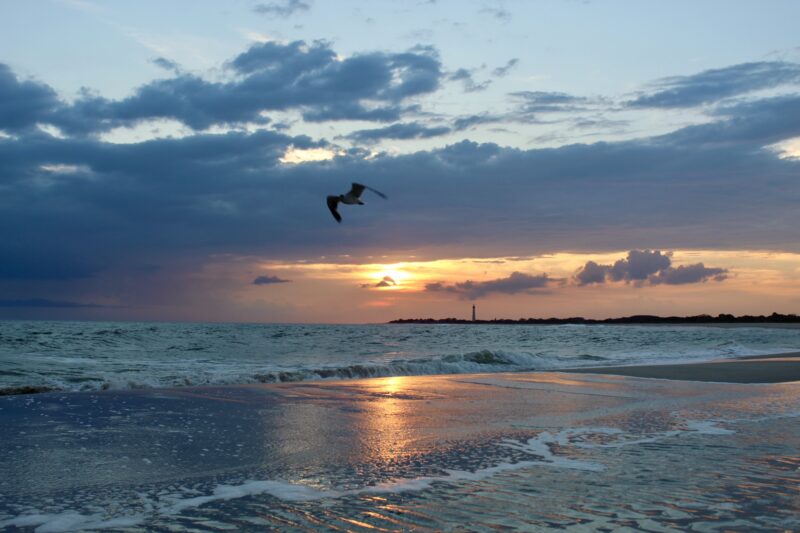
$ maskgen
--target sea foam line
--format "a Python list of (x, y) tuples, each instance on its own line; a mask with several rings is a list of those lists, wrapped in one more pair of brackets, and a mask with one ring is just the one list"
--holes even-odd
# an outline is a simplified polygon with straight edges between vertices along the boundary
[[(446, 475), (396, 479), (377, 484), (354, 489), (322, 489), (278, 479), (248, 480), (238, 485), (226, 484), (218, 485), (207, 495), (184, 497), (185, 492), (157, 496), (154, 501), (141, 494), (140, 499), (145, 502), (150, 515), (172, 515), (216, 501), (223, 501), (265, 494), (286, 501), (301, 502), (337, 499), (364, 494), (419, 492), (429, 489), (435, 483), (456, 483), (480, 481), (502, 473), (530, 467), (542, 466), (596, 472), (602, 472), (606, 467), (599, 463), (573, 459), (556, 454), (552, 447), (605, 448), (626, 446), (652, 442), (683, 434), (729, 435), (736, 432), (718, 426), (719, 422), (712, 420), (688, 420), (685, 429), (665, 431), (642, 438), (606, 443), (589, 443), (578, 440), (584, 437), (600, 435), (623, 438), (625, 434), (621, 429), (606, 427), (586, 427), (565, 429), (556, 433), (544, 431), (525, 441), (506, 439), (500, 445), (534, 456), (536, 459), (514, 462), (507, 462), (474, 471), (445, 470)], [(105, 517), (99, 514), (82, 514), (72, 510), (46, 514), (34, 509), (27, 513), (0, 522), (0, 527), (36, 527), (36, 533), (56, 533), (79, 530), (94, 530), (136, 526), (146, 522), (147, 516), (143, 513), (114, 517)]]

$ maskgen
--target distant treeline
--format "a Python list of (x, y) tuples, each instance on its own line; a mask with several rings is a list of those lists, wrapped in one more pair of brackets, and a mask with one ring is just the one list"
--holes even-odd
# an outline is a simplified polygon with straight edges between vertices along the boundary
[(406, 324), (410, 323), (419, 324), (537, 324), (550, 325), (573, 324), (728, 324), (769, 323), (800, 323), (800, 316), (793, 314), (785, 314), (773, 313), (769, 315), (751, 315), (735, 316), (731, 314), (720, 314), (716, 316), (704, 314), (684, 317), (674, 316), (665, 317), (649, 315), (635, 315), (626, 317), (602, 319), (589, 319), (581, 317), (559, 318), (530, 318), (510, 319), (472, 320), (452, 318), (435, 319), (431, 318), (396, 319), (389, 323)]

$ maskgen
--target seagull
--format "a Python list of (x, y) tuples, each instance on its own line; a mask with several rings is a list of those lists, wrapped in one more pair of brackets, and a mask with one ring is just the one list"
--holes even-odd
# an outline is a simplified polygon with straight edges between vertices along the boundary
[(383, 199), (388, 199), (386, 195), (370, 187), (357, 183), (352, 183), (352, 186), (349, 192), (345, 194), (336, 196), (331, 195), (327, 196), (327, 205), (333, 216), (337, 222), (341, 223), (342, 218), (338, 211), (338, 204), (341, 203), (349, 205), (365, 205), (359, 198), (365, 189), (372, 191)]

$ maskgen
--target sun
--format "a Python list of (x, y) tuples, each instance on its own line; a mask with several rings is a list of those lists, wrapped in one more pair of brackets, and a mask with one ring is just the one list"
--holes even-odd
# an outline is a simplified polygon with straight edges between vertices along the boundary
[(377, 288), (384, 290), (402, 290), (413, 277), (409, 272), (400, 266), (392, 265), (381, 265), (369, 274), (375, 281)]
[(388, 277), (394, 279), (395, 283), (399, 284), (404, 281), (406, 281), (409, 277), (408, 273), (402, 270), (394, 269), (387, 269), (382, 272), (381, 278)]

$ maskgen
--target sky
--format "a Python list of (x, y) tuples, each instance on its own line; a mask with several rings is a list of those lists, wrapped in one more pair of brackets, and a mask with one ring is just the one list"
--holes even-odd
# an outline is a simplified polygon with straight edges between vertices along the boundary
[[(10, 0), (0, 4), (0, 319), (33, 319), (365, 323), (412, 317), (467, 318), (476, 304), (478, 318), (793, 313), (800, 311), (800, 54), (799, 2), (580, 0), (377, 1), (283, 0), (101, 2), (97, 0)], [(339, 206), (344, 221), (338, 225), (326, 207), (326, 196), (346, 193), (354, 181), (386, 193), (388, 201), (366, 191), (363, 206)]]

